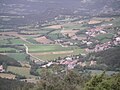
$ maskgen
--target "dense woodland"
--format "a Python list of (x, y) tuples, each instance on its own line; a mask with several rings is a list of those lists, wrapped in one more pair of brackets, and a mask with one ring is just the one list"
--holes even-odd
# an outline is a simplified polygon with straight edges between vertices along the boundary
[(105, 67), (106, 65), (106, 69), (111, 70), (120, 70), (120, 46), (116, 47), (114, 47), (110, 49), (103, 51), (95, 53), (90, 53), (87, 57), (88, 61), (90, 59), (97, 60), (97, 62), (100, 66), (100, 64), (104, 64)]
[(34, 84), (27, 83), (18, 81), (16, 80), (12, 80), (0, 78), (0, 90), (28, 90), (33, 87)]

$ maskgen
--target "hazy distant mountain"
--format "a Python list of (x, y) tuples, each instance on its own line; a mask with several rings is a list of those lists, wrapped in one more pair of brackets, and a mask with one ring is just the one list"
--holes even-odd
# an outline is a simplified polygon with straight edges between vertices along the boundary
[(52, 10), (56, 9), (63, 10), (61, 11), (68, 10), (73, 11), (78, 10), (78, 12), (86, 10), (93, 11), (101, 12), (102, 10), (102, 12), (106, 10), (104, 9), (110, 9), (105, 11), (116, 10), (120, 9), (120, 0), (0, 0), (0, 5), (1, 9), (5, 9), (12, 8), (14, 11), (14, 9), (18, 9), (19, 10), (15, 10), (19, 12), (20, 10), (22, 11), (26, 11), (26, 13), (29, 12), (29, 13), (31, 12), (32, 14), (32, 11), (38, 13), (44, 12), (49, 9), (54, 9)]
[(6, 14), (4, 13), (10, 14), (25, 15), (29, 15), (28, 19), (29, 18), (33, 17), (35, 18), (31, 20), (37, 19), (38, 21), (38, 18), (44, 20), (53, 18), (61, 14), (66, 15), (91, 15), (108, 14), (120, 14), (120, 0), (0, 0), (0, 14)]

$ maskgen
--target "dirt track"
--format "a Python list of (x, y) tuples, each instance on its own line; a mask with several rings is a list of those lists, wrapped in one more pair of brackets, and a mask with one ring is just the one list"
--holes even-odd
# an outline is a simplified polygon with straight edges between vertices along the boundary
[(45, 36), (41, 36), (43, 37), (35, 38), (36, 41), (44, 44), (48, 44), (54, 42), (52, 41), (49, 39), (48, 40)]

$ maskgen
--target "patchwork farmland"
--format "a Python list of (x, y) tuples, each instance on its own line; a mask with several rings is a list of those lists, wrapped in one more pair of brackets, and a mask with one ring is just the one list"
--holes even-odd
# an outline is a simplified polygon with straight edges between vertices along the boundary
[[(114, 19), (108, 18), (100, 18), (94, 17), (96, 18), (83, 19), (85, 18), (76, 18), (65, 19), (48, 22), (40, 26), (38, 25), (30, 25), (20, 26), (18, 27), (19, 31), (12, 31), (6, 32), (8, 31), (2, 32), (1, 30), (0, 35), (0, 54), (5, 55), (17, 61), (21, 66), (8, 66), (7, 68), (7, 72), (13, 73), (11, 77), (19, 75), (22, 77), (26, 77), (27, 79), (32, 78), (30, 79), (35, 79), (37, 75), (39, 75), (40, 74), (36, 72), (36, 70), (41, 68), (40, 66), (50, 62), (58, 62), (63, 59), (63, 60), (68, 57), (79, 58), (79, 56), (83, 55), (83, 56), (90, 52), (90, 50), (94, 50), (96, 45), (103, 44), (103, 47), (105, 43), (109, 42), (113, 39), (115, 31), (111, 28), (110, 27), (111, 23), (115, 23), (119, 22), (119, 17), (118, 20)], [(106, 27), (105, 27), (107, 24), (107, 30)]]

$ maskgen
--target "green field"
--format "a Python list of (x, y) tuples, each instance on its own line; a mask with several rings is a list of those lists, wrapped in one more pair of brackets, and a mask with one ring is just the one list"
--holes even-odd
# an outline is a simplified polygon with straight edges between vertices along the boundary
[(28, 34), (33, 34), (37, 35), (38, 34), (42, 35), (47, 33), (51, 30), (40, 30), (34, 31), (36, 30), (29, 30), (31, 31), (25, 30), (27, 31), (22, 31), (20, 32), (26, 34), (30, 33)]
[(18, 51), (16, 49), (8, 47), (9, 48), (0, 48), (0, 52), (7, 52), (14, 51)]
[(76, 46), (63, 47), (59, 45), (28, 45), (29, 51), (30, 53), (34, 53), (47, 52), (61, 51), (67, 51), (77, 49), (79, 48)]
[(65, 38), (65, 36), (64, 36), (60, 33), (51, 34), (51, 33), (47, 35), (51, 40), (56, 40), (61, 38)]
[(28, 77), (32, 77), (32, 75), (30, 75), (30, 68), (21, 67), (9, 66), (8, 65), (7, 71), (10, 71), (16, 74), (17, 74)]
[(95, 38), (98, 40), (108, 39), (112, 39), (113, 35), (114, 34), (99, 34), (101, 35), (97, 35)]
[(12, 39), (11, 42), (13, 44), (29, 44), (29, 43), (20, 39)]
[(101, 40), (101, 43), (105, 43), (111, 41), (111, 39), (105, 39)]
[(50, 33), (51, 34), (60, 34), (61, 32), (61, 30), (56, 30)]
[(65, 57), (70, 54), (49, 54), (47, 55), (43, 55), (35, 56), (41, 59), (47, 61), (45, 60), (52, 61), (55, 59), (58, 59), (58, 57), (64, 58)]
[(59, 45), (28, 45), (29, 50), (29, 54), (30, 53), (34, 54), (32, 55), (35, 56), (43, 60), (53, 60), (58, 58), (59, 57), (65, 57), (69, 55), (77, 55), (81, 53), (85, 53), (85, 51), (84, 50), (79, 48), (80, 47), (74, 46), (63, 47)]
[(15, 60), (20, 61), (26, 61), (27, 54), (21, 53), (8, 53), (7, 56), (8, 56), (15, 59)]
[(0, 45), (3, 45), (8, 44), (8, 40), (0, 40)]
[(9, 37), (10, 38), (6, 38), (0, 39), (0, 45), (1, 45), (14, 44), (14, 45), (17, 44), (29, 44), (29, 43), (20, 39), (13, 38)]
[(65, 24), (64, 26), (64, 30), (68, 30), (77, 29), (83, 30), (88, 28), (87, 25), (81, 24), (69, 23), (71, 24)]
[[(54, 54), (51, 52), (50, 54), (49, 52), (46, 54), (41, 54), (43, 53), (37, 54), (38, 53), (33, 53), (33, 55), (41, 59), (42, 60), (46, 60), (53, 61), (54, 59), (58, 59), (58, 57), (64, 58), (64, 57), (73, 55), (77, 55), (81, 53), (82, 54), (83, 53), (87, 53), (82, 49), (73, 49), (75, 50), (62, 51), (55, 52), (58, 54)], [(65, 52), (63, 53), (60, 52)], [(74, 52), (71, 52), (72, 51)]]
[(33, 38), (27, 38), (29, 39), (25, 39), (32, 44), (41, 44), (38, 42)]

